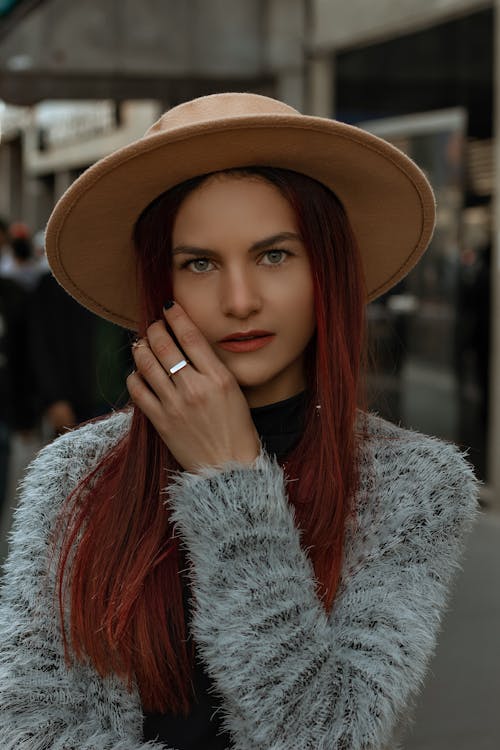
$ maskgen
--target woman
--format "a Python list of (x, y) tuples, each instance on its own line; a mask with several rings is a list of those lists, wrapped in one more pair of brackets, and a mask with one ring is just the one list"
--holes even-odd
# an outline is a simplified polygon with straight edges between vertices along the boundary
[(66, 434), (42, 451), (27, 473), (11, 539), (1, 613), (0, 736), (3, 748), (97, 748), (104, 750), (159, 748), (332, 748), (350, 750), (394, 747), (395, 725), (405, 723), (424, 677), (467, 534), (477, 513), (476, 484), (469, 465), (454, 446), (397, 427), (359, 409), (365, 303), (390, 288), (412, 267), (428, 245), (434, 224), (434, 200), (426, 178), (408, 158), (380, 139), (338, 122), (304, 116), (279, 101), (253, 94), (231, 93), (194, 99), (167, 112), (142, 139), (99, 162), (78, 179), (56, 206), (47, 229), (47, 254), (55, 276), (85, 307), (140, 334), (132, 349), (137, 369), (127, 379), (132, 406)]

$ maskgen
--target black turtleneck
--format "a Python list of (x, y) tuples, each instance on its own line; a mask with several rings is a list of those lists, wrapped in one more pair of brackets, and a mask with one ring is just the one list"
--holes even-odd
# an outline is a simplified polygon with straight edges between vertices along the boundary
[[(213, 684), (206, 672), (202, 663), (197, 656), (193, 676), (193, 681), (196, 699), (193, 703), (191, 712), (187, 718), (165, 714), (157, 714), (145, 713), (143, 729), (144, 740), (155, 740), (165, 743), (165, 747), (174, 747), (180, 750), (224, 750), (230, 745), (230, 738), (221, 728), (219, 714), (215, 713), (220, 703), (214, 695), (209, 694), (208, 690)], [(264, 406), (250, 409), (252, 418), (265, 449), (270, 455), (274, 454), (280, 460), (286, 457), (298, 441), (303, 431), (306, 402), (306, 390), (284, 400)], [(185, 611), (188, 617), (190, 611), (188, 582), (183, 576), (183, 595)]]
[(252, 418), (264, 446), (269, 454), (275, 454), (279, 460), (285, 457), (297, 443), (303, 431), (304, 426), (303, 421), (305, 416), (306, 396), (306, 390), (284, 400), (265, 406), (250, 409)]

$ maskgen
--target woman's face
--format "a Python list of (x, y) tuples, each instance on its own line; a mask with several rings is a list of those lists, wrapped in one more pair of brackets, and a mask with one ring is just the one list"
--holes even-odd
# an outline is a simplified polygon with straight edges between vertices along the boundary
[[(313, 287), (309, 258), (299, 234), (294, 213), (290, 205), (277, 188), (261, 178), (224, 175), (217, 175), (207, 179), (183, 200), (174, 223), (172, 241), (172, 267), (174, 296), (205, 336), (216, 354), (236, 378), (251, 407), (261, 406), (291, 397), (306, 388), (304, 372), (304, 351), (315, 330)], [(220, 340), (232, 333), (263, 329), (275, 334), (265, 346), (251, 351), (229, 351), (221, 347)]]

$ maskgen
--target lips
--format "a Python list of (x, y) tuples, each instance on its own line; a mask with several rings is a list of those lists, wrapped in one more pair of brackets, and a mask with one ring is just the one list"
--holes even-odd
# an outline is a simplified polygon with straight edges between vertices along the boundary
[(245, 341), (252, 340), (257, 338), (261, 338), (264, 336), (262, 335), (260, 336), (256, 336), (242, 337), (227, 339), (223, 339), (223, 341)]
[(268, 336), (273, 335), (272, 333), (266, 330), (255, 329), (244, 332), (236, 332), (225, 337), (218, 342), (220, 343), (230, 341), (252, 340), (255, 338), (260, 338)]
[(275, 338), (275, 334), (263, 336), (255, 336), (250, 339), (244, 340), (241, 339), (237, 340), (227, 340), (219, 342), (218, 345), (221, 348), (231, 352), (241, 353), (254, 351), (266, 346)]

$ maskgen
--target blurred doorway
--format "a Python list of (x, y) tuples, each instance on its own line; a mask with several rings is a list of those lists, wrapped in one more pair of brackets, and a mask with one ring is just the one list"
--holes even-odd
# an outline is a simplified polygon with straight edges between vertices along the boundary
[(438, 435), (471, 449), (471, 459), (482, 477), (485, 473), (488, 398), (487, 379), (490, 302), (489, 297), (489, 236), (487, 211), (465, 209), (465, 181), (467, 114), (463, 108), (360, 123), (362, 127), (395, 144), (417, 162), (427, 175), (435, 191), (437, 203), (437, 220), (435, 233), (429, 249), (414, 269), (394, 288), (369, 306), (368, 317), (374, 364), (368, 375), (372, 408), (389, 419), (428, 434)]
[(376, 304), (369, 307), (370, 326), (380, 373), (371, 375), (372, 405), (382, 414), (405, 425), (449, 439), (470, 450), (470, 457), (480, 479), (488, 480), (487, 454), (489, 398), (488, 388), (490, 309), (491, 206), (494, 180), (493, 105), (494, 9), (490, 7), (444, 22), (338, 51), (335, 57), (335, 115), (341, 120), (367, 128), (401, 147), (425, 170), (437, 192), (438, 224), (430, 250), (409, 277)]

